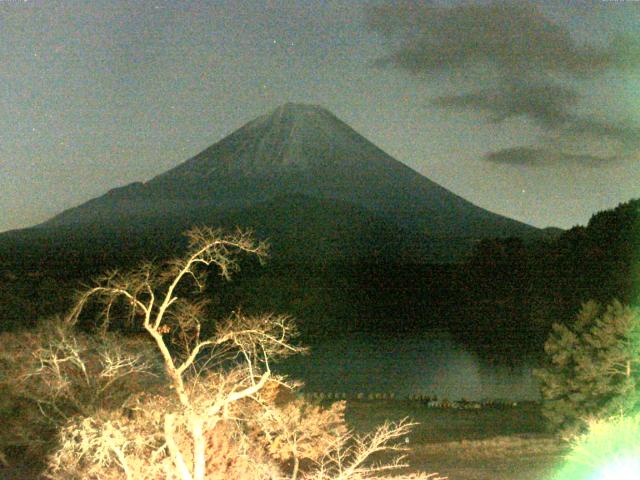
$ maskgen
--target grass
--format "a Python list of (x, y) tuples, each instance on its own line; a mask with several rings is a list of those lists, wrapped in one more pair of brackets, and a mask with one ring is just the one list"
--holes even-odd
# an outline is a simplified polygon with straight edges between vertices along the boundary
[[(559, 467), (568, 448), (545, 431), (538, 404), (532, 403), (522, 403), (515, 406), (490, 407), (476, 410), (460, 410), (436, 408), (428, 408), (423, 403), (415, 401), (395, 400), (364, 401), (350, 400), (347, 404), (346, 419), (350, 427), (361, 433), (369, 432), (387, 420), (395, 421), (408, 417), (419, 423), (408, 438), (410, 471), (438, 472), (452, 480), (546, 480)], [(33, 478), (34, 472), (24, 467), (16, 470), (0, 468), (0, 480)]]
[(418, 423), (409, 438), (407, 446), (411, 448), (408, 458), (412, 471), (438, 472), (452, 480), (543, 480), (551, 476), (561, 463), (567, 447), (545, 431), (538, 404), (526, 403), (513, 407), (495, 407), (476, 410), (461, 410), (428, 408), (419, 402), (399, 401), (349, 401), (347, 409), (347, 421), (356, 431), (365, 432), (386, 420), (398, 420), (407, 416)]

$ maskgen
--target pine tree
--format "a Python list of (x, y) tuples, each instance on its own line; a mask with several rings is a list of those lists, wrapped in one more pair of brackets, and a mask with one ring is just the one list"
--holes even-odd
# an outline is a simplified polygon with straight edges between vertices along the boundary
[(584, 304), (572, 327), (556, 323), (545, 345), (548, 363), (545, 367), (535, 372), (540, 381), (543, 400), (543, 412), (553, 428), (569, 435), (585, 430), (588, 420), (604, 418), (614, 415), (634, 412), (640, 405), (640, 310), (615, 301), (605, 308), (591, 300)]

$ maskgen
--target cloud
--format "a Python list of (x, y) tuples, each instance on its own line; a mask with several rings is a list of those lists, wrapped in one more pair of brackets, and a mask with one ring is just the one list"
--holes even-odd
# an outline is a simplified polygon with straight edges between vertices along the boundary
[(518, 146), (487, 153), (483, 159), (491, 162), (503, 164), (534, 166), (553, 164), (560, 162), (570, 162), (581, 166), (596, 167), (618, 160), (618, 157), (608, 157), (589, 154), (575, 154), (542, 147), (530, 146)]
[(474, 109), (486, 111), (491, 115), (491, 121), (498, 123), (508, 118), (524, 115), (531, 117), (544, 126), (552, 127), (557, 126), (569, 120), (568, 109), (576, 105), (580, 97), (577, 91), (573, 88), (545, 82), (525, 82), (512, 79), (504, 82), (500, 87), (490, 88), (464, 94), (436, 97), (430, 104), (440, 107), (456, 109)]
[(510, 148), (488, 153), (485, 155), (485, 159), (492, 162), (507, 164), (530, 165), (544, 163), (544, 150), (536, 147), (519, 146), (519, 147)]
[(389, 64), (414, 72), (433, 72), (446, 69), (459, 68), (480, 62), (487, 62), (504, 71), (513, 73), (534, 71), (565, 73), (575, 76), (590, 76), (621, 64), (623, 59), (629, 60), (627, 45), (622, 37), (607, 48), (578, 44), (567, 29), (545, 17), (535, 5), (524, 2), (495, 2), (487, 5), (469, 4), (452, 7), (445, 7), (410, 2), (374, 7), (369, 10), (368, 18), (370, 27), (384, 36), (397, 41), (393, 51), (379, 60), (379, 64)]
[[(549, 154), (545, 147), (518, 147), (488, 154), (485, 158), (491, 161), (532, 165), (552, 161), (568, 161), (598, 164), (608, 158), (615, 158), (640, 148), (640, 128), (629, 122), (596, 118), (575, 113), (582, 99), (580, 83), (610, 71), (625, 71), (640, 66), (640, 40), (619, 36), (605, 46), (578, 44), (566, 27), (546, 17), (538, 7), (528, 2), (495, 2), (488, 4), (469, 4), (447, 7), (416, 1), (405, 1), (370, 8), (368, 14), (369, 27), (387, 39), (388, 53), (378, 58), (377, 65), (401, 69), (418, 76), (449, 74), (454, 93), (431, 98), (430, 105), (451, 110), (471, 110), (485, 113), (490, 122), (497, 123), (515, 117), (526, 117), (533, 121), (549, 136), (555, 136), (561, 144), (571, 143), (578, 144), (585, 139), (607, 139), (613, 151), (606, 155), (586, 151), (580, 154)], [(462, 77), (466, 85), (455, 83)], [(485, 72), (473, 77), (473, 71)]]
[(563, 132), (568, 135), (573, 134), (580, 136), (603, 137), (616, 141), (626, 150), (634, 150), (640, 148), (640, 128), (628, 122), (618, 122), (610, 121), (584, 116), (575, 116), (562, 126)]

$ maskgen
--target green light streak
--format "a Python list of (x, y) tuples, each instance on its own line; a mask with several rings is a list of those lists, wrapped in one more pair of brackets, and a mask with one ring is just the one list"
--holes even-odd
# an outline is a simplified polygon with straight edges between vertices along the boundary
[(574, 447), (567, 457), (565, 464), (552, 480), (640, 480), (640, 413), (633, 416), (621, 416), (606, 420), (592, 422), (587, 433), (579, 437), (574, 443)]
[[(632, 301), (635, 306), (640, 306), (640, 205), (639, 203), (637, 217), (634, 223), (632, 230), (633, 243), (631, 276), (632, 278)], [(640, 159), (640, 153), (638, 155)]]
[(595, 475), (590, 478), (593, 480), (607, 480), (636, 479), (640, 479), (640, 459), (636, 458), (630, 458), (626, 457), (615, 460), (602, 468)]

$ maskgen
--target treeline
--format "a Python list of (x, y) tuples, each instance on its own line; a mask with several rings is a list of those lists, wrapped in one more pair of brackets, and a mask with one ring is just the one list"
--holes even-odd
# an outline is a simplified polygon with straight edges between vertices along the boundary
[[(539, 354), (553, 322), (571, 321), (583, 302), (594, 300), (606, 305), (614, 297), (627, 304), (633, 304), (640, 284), (640, 200), (634, 200), (593, 216), (587, 226), (574, 228), (552, 239), (527, 242), (517, 239), (482, 240), (476, 243), (471, 253), (463, 262), (446, 264), (420, 263), (420, 256), (403, 251), (393, 256), (394, 242), (387, 243), (385, 256), (363, 255), (362, 246), (347, 245), (342, 256), (323, 256), (322, 261), (301, 261), (294, 255), (287, 255), (288, 250), (314, 249), (318, 240), (312, 236), (290, 240), (273, 237), (272, 254), (266, 265), (246, 259), (233, 281), (223, 285), (221, 279), (213, 278), (208, 288), (209, 309), (214, 318), (224, 317), (235, 308), (250, 314), (270, 311), (295, 317), (308, 344), (352, 331), (409, 335), (428, 328), (446, 328), (458, 339), (487, 358), (512, 359), (528, 354)], [(63, 234), (42, 230), (36, 240), (32, 231), (28, 240), (16, 235), (0, 243), (2, 286), (0, 293), (0, 330), (33, 326), (38, 319), (69, 307), (73, 290), (108, 268), (125, 268), (145, 258), (155, 262), (172, 256), (186, 246), (180, 233), (186, 229), (185, 225), (167, 223), (161, 228), (82, 232), (72, 229)]]
[(637, 304), (640, 282), (640, 200), (632, 200), (613, 209), (594, 214), (587, 226), (576, 226), (552, 240), (527, 244), (518, 239), (484, 240), (478, 243), (469, 259), (462, 265), (456, 286), (460, 296), (460, 307), (453, 316), (452, 330), (460, 339), (482, 351), (506, 355), (524, 351), (539, 353), (553, 323), (571, 322), (583, 303), (593, 300), (605, 305), (615, 298), (625, 304)]
[(291, 314), (298, 318), (308, 342), (348, 331), (383, 332), (396, 335), (410, 335), (426, 328), (443, 328), (449, 330), (457, 339), (487, 358), (516, 360), (523, 356), (540, 355), (553, 322), (571, 322), (583, 303), (592, 300), (607, 305), (613, 298), (630, 305), (636, 300), (640, 281), (640, 200), (634, 200), (607, 211), (595, 214), (586, 226), (575, 227), (552, 239), (529, 242), (514, 238), (478, 241), (465, 262), (453, 264), (347, 262), (319, 265), (290, 264), (276, 258), (265, 268), (259, 268), (243, 275), (225, 289), (217, 289), (225, 298), (215, 297), (217, 306), (235, 305), (253, 312), (268, 310)]

